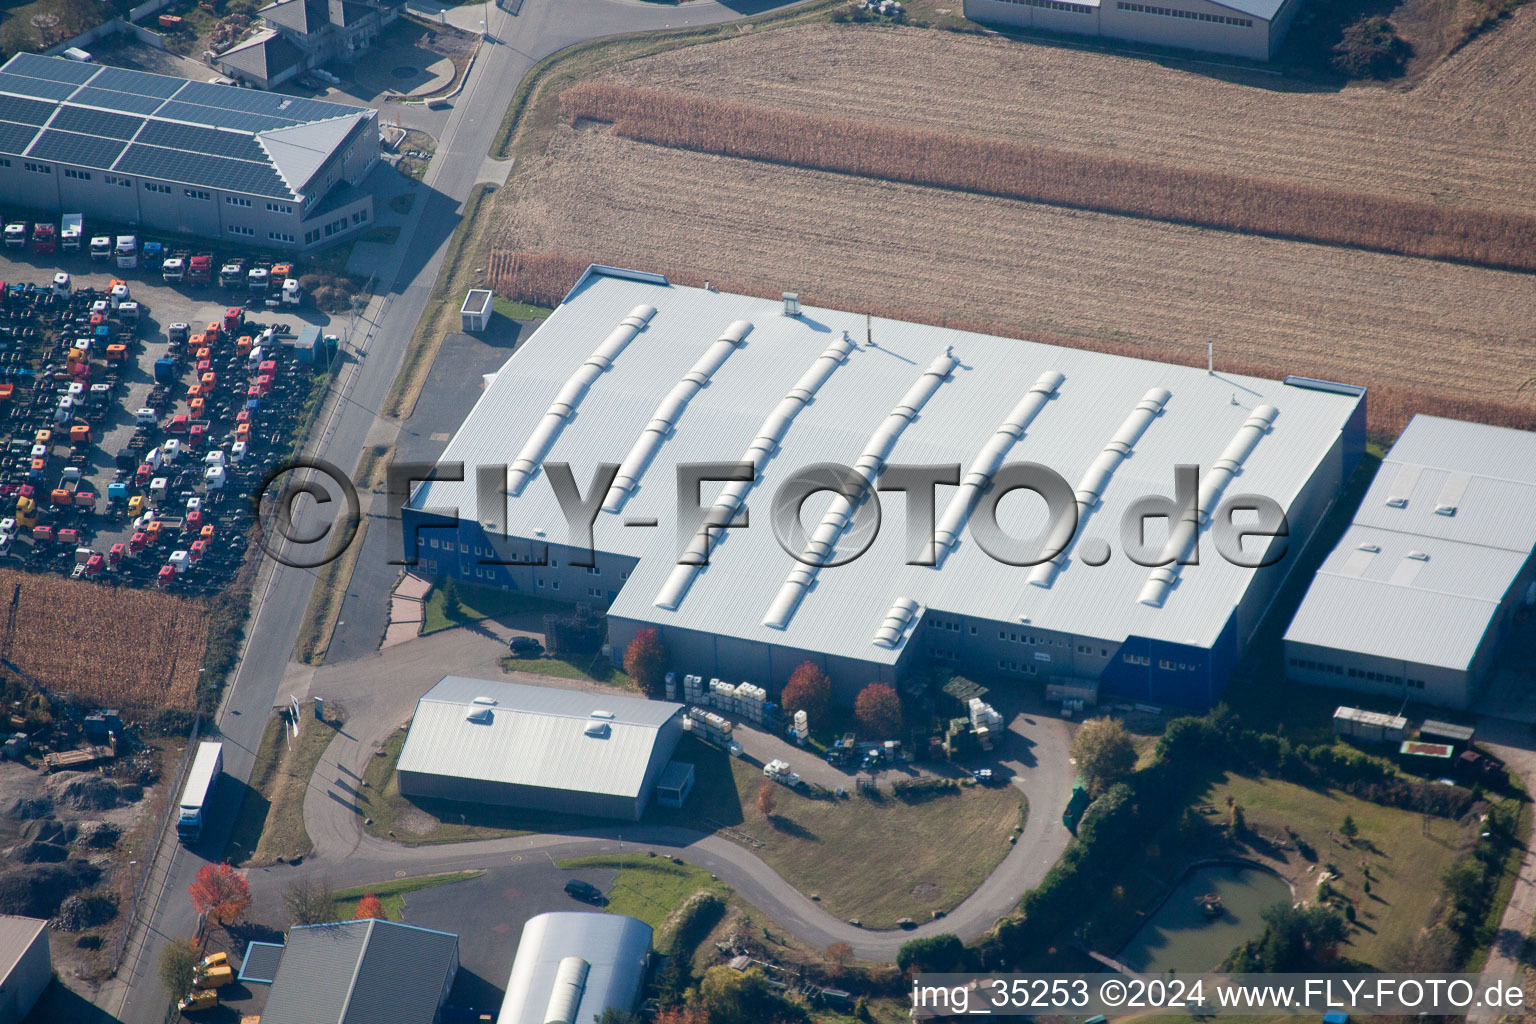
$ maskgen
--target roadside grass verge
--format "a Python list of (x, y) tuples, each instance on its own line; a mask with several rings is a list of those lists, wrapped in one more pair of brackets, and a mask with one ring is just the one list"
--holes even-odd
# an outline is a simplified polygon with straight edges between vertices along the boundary
[(1480, 933), (1492, 937), (1489, 943), (1481, 944), (1469, 957), (1463, 969), (1467, 972), (1480, 972), (1485, 966), (1490, 955), (1492, 942), (1497, 941), (1504, 912), (1513, 894), (1526, 855), (1531, 834), (1532, 816), (1531, 801), (1518, 776), (1510, 773), (1510, 782), (1518, 807), (1514, 830), (1515, 841), (1507, 852)]
[(713, 890), (725, 898), (731, 894), (730, 888), (714, 879), (708, 871), (685, 863), (679, 864), (666, 857), (644, 853), (620, 855), (601, 855), (563, 859), (555, 862), (556, 867), (568, 870), (617, 868), (619, 872), (607, 894), (606, 912), (634, 917), (650, 925), (657, 934), (657, 949), (665, 949), (660, 933), (669, 916), (686, 900), (699, 890)]
[[(345, 600), (347, 589), (362, 551), (370, 519), (364, 507), (357, 531), (343, 551), (337, 552), (337, 547), (348, 539), (344, 533), (338, 533), (329, 552), (330, 560), (316, 571), (316, 582), (295, 646), (296, 657), (303, 663), (317, 667), (323, 663)], [(365, 450), (357, 468), (355, 484), (360, 492), (375, 492), (385, 487), (385, 475), (393, 454), (393, 446), (378, 444)]]
[(359, 902), (365, 895), (372, 894), (380, 898), (387, 920), (399, 922), (404, 920), (405, 898), (407, 894), (438, 886), (468, 880), (483, 875), (484, 871), (479, 869), (385, 880), (378, 883), (346, 888), (335, 893), (335, 900), (337, 920), (353, 920)]
[(317, 721), (308, 714), (301, 719), (299, 737), (289, 745), (286, 723), (276, 714), (268, 724), (251, 773), (250, 789), (232, 835), (242, 844), (237, 850), (231, 842), (231, 863), (249, 867), (264, 867), (285, 859), (308, 855), (313, 847), (303, 823), (303, 804), (311, 780), (325, 749), (345, 722), (345, 714), (334, 704), (327, 706), (325, 720)]
[(484, 230), (482, 210), (486, 200), (495, 190), (495, 186), (483, 184), (474, 188), (464, 204), (463, 212), (451, 238), (438, 279), (438, 286), (429, 300), (389, 393), (381, 408), (381, 415), (398, 419), (407, 418), (411, 413), (446, 334), (455, 329), (449, 322), (450, 316), (457, 316), (460, 300), (452, 298), (461, 280), (460, 270), (467, 252), (478, 247), (467, 244), (471, 239), (480, 239)]

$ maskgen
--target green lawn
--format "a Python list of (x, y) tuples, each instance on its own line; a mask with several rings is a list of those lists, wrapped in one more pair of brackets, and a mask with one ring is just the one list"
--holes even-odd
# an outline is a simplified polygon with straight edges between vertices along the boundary
[(570, 610), (568, 605), (496, 587), (487, 587), (460, 582), (456, 584), (461, 606), (461, 614), (456, 621), (448, 618), (440, 585), (434, 585), (424, 606), (424, 620), (421, 636), (488, 618), (498, 618), (521, 613), (544, 613)]
[(437, 886), (463, 881), (483, 875), (483, 870), (461, 871), (385, 880), (378, 883), (348, 888), (334, 893), (337, 920), (352, 920), (361, 899), (371, 893), (379, 898), (385, 912), (386, 919), (399, 922), (404, 920), (405, 896), (410, 893)]
[[(732, 893), (728, 887), (714, 879), (709, 872), (691, 865), (674, 863), (671, 859), (644, 853), (603, 855), (556, 860), (556, 867), (568, 870), (618, 868), (619, 872), (607, 895), (606, 912), (630, 916), (644, 921), (659, 933), (668, 916), (687, 899), (702, 889), (713, 889), (725, 897)], [(658, 937), (657, 948), (666, 948)]]
[[(1452, 821), (1374, 804), (1337, 791), (1321, 792), (1278, 780), (1228, 775), (1207, 789), (1195, 802), (1215, 808), (1209, 820), (1225, 820), (1227, 795), (1243, 807), (1249, 831), (1258, 837), (1248, 843), (1254, 851), (1283, 858), (1299, 899), (1313, 897), (1319, 875), (1330, 862), (1342, 876), (1331, 885), (1355, 903), (1358, 921), (1343, 955), (1385, 970), (1388, 949), (1396, 939), (1417, 934), (1427, 923), (1441, 888), (1440, 876), (1449, 864), (1468, 853), (1476, 831)], [(1264, 840), (1284, 836), (1287, 825), (1316, 852), (1315, 866), (1295, 848), (1274, 850)], [(1359, 830), (1359, 837), (1349, 846), (1327, 834), (1338, 833), (1346, 816), (1352, 817)], [(1367, 868), (1372, 892), (1363, 892)]]
[(554, 311), (550, 308), (498, 297), (493, 298), (493, 309), (495, 313), (512, 320), (528, 321), (546, 318)]
[(505, 672), (518, 671), (560, 678), (598, 682), (637, 692), (637, 687), (621, 667), (603, 659), (546, 656), (534, 658), (509, 656), (501, 660), (501, 666)]

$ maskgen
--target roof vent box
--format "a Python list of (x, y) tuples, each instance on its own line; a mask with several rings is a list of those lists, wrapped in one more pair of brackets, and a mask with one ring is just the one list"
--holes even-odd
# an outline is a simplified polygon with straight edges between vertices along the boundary
[(494, 706), (498, 704), (498, 700), (494, 698), (483, 696), (473, 698), (473, 703), (476, 705), (489, 706)]
[(493, 720), (493, 713), (490, 708), (482, 707), (474, 707), (465, 715), (465, 720), (472, 723), (481, 724), (490, 724)]
[(609, 723), (601, 721), (591, 721), (585, 726), (584, 733), (587, 737), (607, 739), (610, 735), (610, 727)]
[(784, 315), (797, 317), (801, 315), (800, 296), (798, 293), (790, 292), (782, 292), (782, 298), (784, 305)]
[(591, 712), (589, 717), (595, 719), (612, 720), (616, 717), (613, 712), (602, 710), (595, 710)]

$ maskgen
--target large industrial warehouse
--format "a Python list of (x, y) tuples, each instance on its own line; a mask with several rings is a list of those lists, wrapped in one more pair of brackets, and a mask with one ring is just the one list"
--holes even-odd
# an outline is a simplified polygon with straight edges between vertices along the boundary
[(1419, 415), (1413, 419), (1383, 461), (1347, 532), (1319, 569), (1285, 636), (1286, 670), (1291, 679), (1462, 709), (1469, 707), (1520, 607), (1536, 599), (1536, 433)]
[(1276, 55), (1301, 0), (1159, 0), (1158, 4), (1129, 0), (964, 0), (965, 18), (989, 24), (1166, 46), (1268, 61)]
[(316, 249), (368, 228), (373, 218), (373, 193), (363, 183), (379, 161), (377, 111), (20, 52), (0, 67), (0, 191), (10, 203), (52, 212), (82, 213), (90, 219), (286, 250)]
[(442, 799), (596, 817), (640, 820), (682, 734), (681, 705), (619, 696), (597, 695), (560, 689), (450, 676), (443, 678), (419, 700), (398, 764), (399, 789), (406, 796)]
[[(403, 515), (407, 560), (416, 552), (426, 572), (609, 609), (609, 637), (620, 650), (641, 627), (659, 627), (679, 671), (753, 682), (776, 692), (803, 660), (822, 664), (848, 702), (861, 687), (935, 662), (976, 678), (1073, 681), (1141, 700), (1203, 708), (1216, 700), (1294, 558), (1258, 570), (1229, 563), (1190, 522), (1148, 537), (1150, 548), (1173, 561), (1199, 541), (1200, 564), (1143, 566), (1119, 550), (1121, 522), (1138, 498), (1173, 495), (1175, 466), (1195, 464), (1207, 510), (1239, 492), (1268, 496), (1289, 515), (1288, 551), (1298, 551), (1362, 454), (1365, 398), (1362, 389), (1294, 378), (1278, 382), (952, 330), (809, 307), (789, 316), (783, 303), (668, 284), (661, 276), (594, 267), (496, 375), (442, 456), (463, 466), (464, 481), (419, 485)], [(831, 462), (879, 473), (886, 464), (954, 464), (965, 485), (936, 487), (937, 565), (908, 565), (904, 495), (884, 493), (878, 538), (861, 557), (817, 570), (799, 554), (813, 543), (848, 551), (830, 494), (810, 498), (800, 518), (816, 536), (781, 544), (771, 523), (774, 492), (797, 471)], [(1078, 533), (1052, 563), (1020, 569), (995, 560), (976, 541), (972, 518), (1000, 465), (1039, 462), (1055, 471), (1080, 502)], [(679, 537), (676, 509), (680, 465), (744, 461), (759, 466), (757, 483), (703, 484), (701, 504), (747, 505), (751, 525)], [(595, 566), (578, 564), (546, 465), (564, 462), (584, 495), (600, 463), (620, 465), (594, 524)], [(1043, 502), (1021, 492), (997, 502), (999, 525), (1013, 537), (1040, 537), (1046, 525)], [(480, 467), (508, 466), (506, 488), (479, 505)], [(685, 547), (707, 556), (708, 565), (678, 563)], [(1244, 554), (1253, 560), (1264, 544), (1250, 540)]]

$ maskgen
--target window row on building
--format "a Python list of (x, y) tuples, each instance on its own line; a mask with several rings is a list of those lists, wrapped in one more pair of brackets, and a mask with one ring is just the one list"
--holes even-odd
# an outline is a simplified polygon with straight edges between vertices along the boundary
[[(1252, 27), (1253, 21), (1249, 19), (1187, 10), (1166, 8), (1121, 0), (1117, 0), (1116, 9), (1132, 12), (1215, 23), (1226, 24), (1244, 28)], [(1007, 0), (1007, 2), (1016, 2), (1016, 0)]]
[(1425, 680), (1409, 678), (1405, 680), (1402, 676), (1373, 670), (1361, 669), (1296, 657), (1289, 657), (1288, 664), (1295, 667), (1324, 672), (1370, 681), (1423, 690), (1426, 685)]

